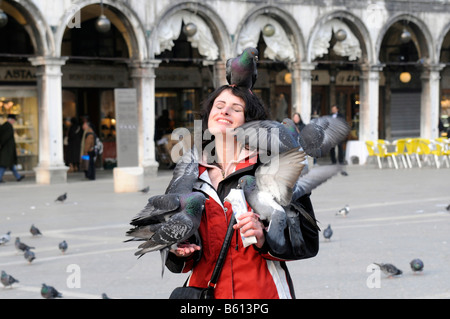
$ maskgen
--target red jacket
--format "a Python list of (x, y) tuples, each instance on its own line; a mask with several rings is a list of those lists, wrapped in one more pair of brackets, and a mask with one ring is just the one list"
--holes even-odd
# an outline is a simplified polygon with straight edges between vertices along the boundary
[[(293, 286), (285, 261), (311, 257), (316, 255), (318, 251), (318, 232), (304, 223), (300, 217), (305, 246), (294, 248), (298, 250), (294, 253), (290, 250), (283, 256), (277, 256), (271, 251), (267, 241), (263, 248), (259, 250), (254, 244), (244, 249), (239, 231), (235, 231), (224, 265), (215, 290), (215, 298), (220, 299), (278, 299), (295, 298)], [(201, 287), (206, 287), (210, 278), (223, 243), (232, 212), (231, 204), (223, 200), (231, 188), (235, 188), (239, 177), (249, 174), (253, 175), (255, 170), (259, 163), (254, 164), (246, 161), (236, 165), (235, 171), (220, 182), (216, 192), (210, 181), (207, 168), (200, 165), (199, 170), (199, 181), (194, 188), (208, 195), (199, 229), (202, 251), (187, 258), (179, 258), (170, 253), (166, 265), (173, 272), (192, 272), (186, 286)], [(314, 216), (309, 196), (304, 196), (301, 200), (301, 204), (307, 212)]]

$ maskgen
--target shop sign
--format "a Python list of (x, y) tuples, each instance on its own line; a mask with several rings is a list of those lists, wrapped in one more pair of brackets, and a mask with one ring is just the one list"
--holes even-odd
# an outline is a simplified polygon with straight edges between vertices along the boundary
[(36, 82), (36, 69), (32, 67), (17, 67), (11, 66), (13, 67), (0, 67), (0, 81), (5, 82)]
[(176, 68), (173, 67), (169, 68), (158, 68), (155, 70), (156, 76), (156, 87), (161, 88), (168, 88), (189, 87), (193, 88), (198, 87), (202, 87), (202, 78), (201, 73), (198, 68), (194, 68), (190, 67), (186, 68)]
[(97, 66), (77, 66), (67, 65), (62, 67), (62, 83), (63, 87), (72, 87), (76, 88), (78, 87), (85, 88), (83, 87), (102, 88), (123, 88), (128, 86), (128, 72), (126, 67), (108, 66), (109, 67)]

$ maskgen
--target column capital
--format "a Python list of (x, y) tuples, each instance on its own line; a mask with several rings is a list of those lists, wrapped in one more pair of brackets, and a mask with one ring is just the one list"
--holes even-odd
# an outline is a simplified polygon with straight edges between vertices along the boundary
[(66, 61), (70, 58), (68, 57), (58, 57), (40, 56), (36, 56), (38, 57), (33, 57), (28, 59), (30, 62), (32, 66), (45, 66), (49, 65), (54, 66), (62, 66), (66, 64)]
[(381, 72), (386, 65), (384, 64), (362, 64), (360, 67), (362, 72)]
[(311, 71), (315, 69), (318, 64), (319, 63), (313, 62), (302, 62), (297, 61), (295, 62), (288, 62), (287, 64), (287, 68), (291, 71), (297, 70), (302, 71)]

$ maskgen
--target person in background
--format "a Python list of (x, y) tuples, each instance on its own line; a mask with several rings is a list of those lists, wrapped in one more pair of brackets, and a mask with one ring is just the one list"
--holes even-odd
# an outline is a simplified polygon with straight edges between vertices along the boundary
[(71, 120), (71, 125), (68, 130), (67, 141), (68, 139), (67, 152), (67, 162), (70, 167), (69, 172), (76, 172), (79, 170), (80, 162), (80, 155), (81, 143), (83, 134), (83, 130), (76, 117), (72, 117)]
[(20, 182), (25, 176), (18, 173), (16, 166), (18, 158), (17, 156), (16, 145), (14, 135), (14, 130), (13, 126), (16, 121), (16, 116), (13, 114), (9, 114), (7, 117), (7, 121), (2, 125), (0, 127), (0, 183), (3, 183), (3, 176), (5, 172), (8, 168), (12, 171), (17, 181)]
[(95, 180), (96, 176), (95, 167), (95, 162), (96, 156), (94, 146), (95, 148), (95, 140), (96, 136), (93, 129), (91, 124), (89, 121), (85, 121), (83, 124), (84, 135), (85, 137), (83, 145), (83, 150), (81, 158), (81, 168), (85, 173), (86, 178), (91, 180)]
[(303, 122), (299, 113), (294, 113), (292, 119), (294, 122), (298, 131), (300, 133), (305, 126), (305, 124)]
[[(343, 148), (344, 142), (342, 142), (337, 145), (338, 151), (338, 158), (336, 161), (336, 152), (334, 147), (330, 151), (330, 156), (332, 164), (337, 164), (338, 161), (342, 166), (344, 163), (344, 150)], [(331, 108), (331, 115), (334, 119), (338, 117), (344, 119), (343, 115), (339, 113), (339, 109), (337, 105), (333, 105)]]

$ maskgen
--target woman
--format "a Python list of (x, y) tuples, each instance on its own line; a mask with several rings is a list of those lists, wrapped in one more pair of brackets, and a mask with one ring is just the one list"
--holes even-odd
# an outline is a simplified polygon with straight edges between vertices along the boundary
[[(203, 152), (203, 159), (199, 165), (199, 181), (194, 188), (206, 194), (208, 198), (206, 202), (199, 230), (201, 242), (183, 245), (170, 253), (166, 265), (172, 272), (192, 272), (187, 282), (187, 286), (200, 287), (207, 287), (210, 278), (225, 237), (226, 231), (232, 215), (231, 204), (223, 201), (230, 189), (236, 188), (239, 178), (244, 175), (253, 174), (260, 163), (256, 160), (258, 155), (245, 149), (240, 153), (234, 138), (226, 132), (249, 121), (267, 119), (266, 111), (258, 98), (247, 89), (225, 85), (214, 91), (204, 103), (203, 130), (208, 130), (214, 137), (214, 154), (209, 156)], [(306, 224), (304, 220), (300, 219), (305, 245), (294, 252), (288, 248), (283, 256), (274, 255), (265, 239), (265, 228), (255, 213), (251, 209), (240, 217), (240, 221), (234, 226), (236, 234), (232, 239), (222, 271), (215, 289), (215, 299), (233, 299), (256, 298), (260, 299), (295, 298), (292, 282), (284, 261), (312, 257), (318, 253), (318, 233)], [(258, 241), (254, 244), (244, 249), (239, 231), (246, 237), (255, 236)], [(314, 216), (309, 196), (304, 196), (299, 202), (310, 214)], [(212, 142), (205, 140), (205, 145)]]
[(84, 137), (85, 135), (84, 141), (82, 144), (82, 148), (83, 152), (81, 157), (82, 161), (81, 169), (84, 170), (86, 178), (91, 180), (95, 180), (95, 138), (96, 136), (92, 127), (91, 123), (87, 121), (83, 122)]
[(83, 135), (83, 131), (76, 117), (71, 117), (71, 125), (68, 131), (68, 135), (67, 160), (70, 166), (69, 172), (76, 172), (79, 170), (80, 160), (80, 154), (81, 140)]
[(292, 120), (293, 120), (295, 124), (298, 131), (301, 132), (305, 125), (303, 122), (299, 113), (294, 113)]

